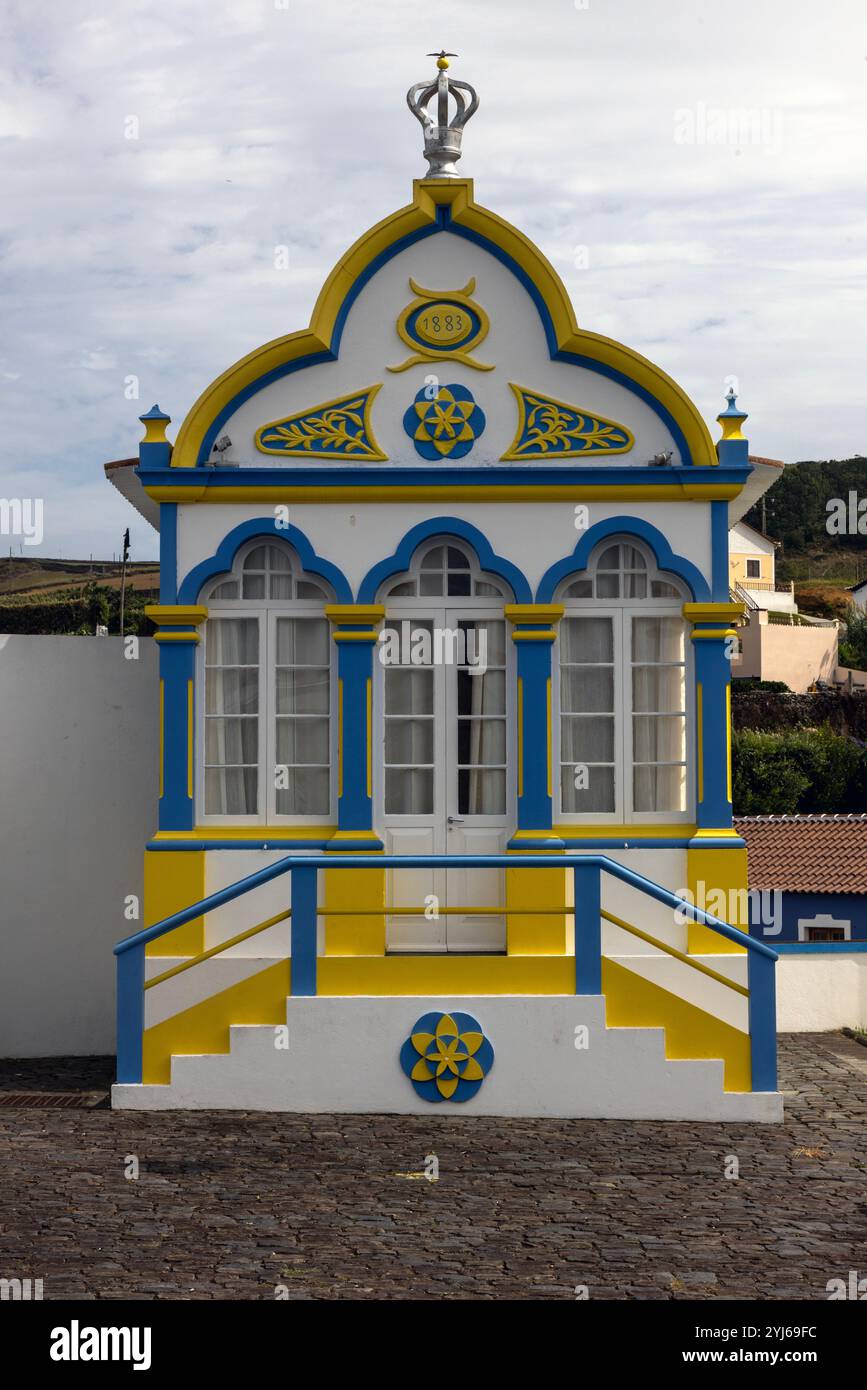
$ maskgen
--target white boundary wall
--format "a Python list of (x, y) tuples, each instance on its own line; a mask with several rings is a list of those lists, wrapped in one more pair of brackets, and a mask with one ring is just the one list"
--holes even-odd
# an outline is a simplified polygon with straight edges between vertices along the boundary
[(125, 660), (121, 638), (0, 634), (0, 734), (2, 742), (0, 789), (0, 1057), (107, 1054), (114, 1052), (114, 944), (144, 923), (124, 919), (124, 897), (135, 893), (141, 903), (144, 845), (155, 829), (158, 788), (158, 651), (150, 637), (138, 640), (138, 660)]

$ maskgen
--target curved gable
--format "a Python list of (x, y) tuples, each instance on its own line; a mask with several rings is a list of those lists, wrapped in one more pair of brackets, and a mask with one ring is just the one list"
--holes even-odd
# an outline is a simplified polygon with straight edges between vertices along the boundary
[[(579, 329), (564, 285), (546, 258), (520, 231), (473, 201), (471, 180), (416, 180), (413, 202), (364, 233), (331, 272), (317, 300), (309, 328), (263, 345), (228, 369), (202, 393), (182, 424), (171, 460), (175, 468), (207, 464), (216, 440), (226, 434), (233, 440), (229, 459), (241, 467), (290, 469), (307, 459), (359, 465), (374, 461), (407, 465), (456, 461), (469, 464), (606, 462), (643, 466), (657, 453), (672, 453), (672, 464), (715, 464), (718, 460), (707, 429), (695, 406), (670, 377), (640, 355), (610, 339)], [(449, 390), (446, 425), (440, 427), (427, 403), (441, 389)]]

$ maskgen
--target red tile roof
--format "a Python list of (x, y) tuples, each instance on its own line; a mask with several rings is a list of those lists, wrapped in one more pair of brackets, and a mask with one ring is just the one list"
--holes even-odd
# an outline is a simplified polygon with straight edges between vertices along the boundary
[(734, 826), (747, 844), (749, 887), (763, 890), (774, 889), (793, 892), (867, 893), (867, 815), (808, 815), (774, 816), (735, 817)]

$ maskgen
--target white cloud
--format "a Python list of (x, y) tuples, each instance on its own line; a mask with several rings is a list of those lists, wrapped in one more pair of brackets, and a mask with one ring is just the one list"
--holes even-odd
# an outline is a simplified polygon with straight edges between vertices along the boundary
[[(156, 546), (102, 477), (101, 462), (135, 453), (139, 413), (157, 399), (178, 424), (206, 382), (259, 343), (306, 324), (321, 282), (341, 253), (368, 226), (409, 199), (410, 181), (423, 171), (420, 129), (403, 104), (406, 88), (432, 69), (425, 52), (445, 44), (462, 54), (454, 69), (479, 87), (483, 105), (466, 133), (464, 165), (480, 199), (536, 239), (568, 284), (581, 325), (617, 337), (653, 357), (688, 389), (710, 421), (719, 410), (726, 376), (739, 375), (753, 450), (790, 459), (866, 451), (863, 414), (864, 208), (867, 25), (860, 0), (836, 0), (831, 23), (826, 8), (732, 0), (720, 14), (687, 0), (649, 6), (638, 0), (548, 0), (529, 8), (523, 1), (335, 0), (127, 0), (110, 10), (99, 0), (18, 0), (0, 18), (0, 127), (5, 195), (0, 206), (0, 281), (4, 329), (0, 370), (0, 495), (31, 495), (37, 479), (46, 499), (46, 551), (111, 554), (127, 521), (142, 555)], [(711, 144), (712, 115), (757, 112), (763, 143)], [(694, 113), (694, 143), (677, 143), (678, 113)], [(138, 403), (123, 395), (128, 375), (141, 379)], [(277, 245), (289, 247), (288, 270), (273, 266)], [(575, 246), (587, 247), (586, 269), (575, 264)]]

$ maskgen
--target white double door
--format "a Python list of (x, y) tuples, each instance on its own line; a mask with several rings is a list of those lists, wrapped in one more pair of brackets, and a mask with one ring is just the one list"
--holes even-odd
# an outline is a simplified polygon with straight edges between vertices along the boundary
[[(511, 659), (502, 609), (403, 607), (390, 605), (379, 647), (378, 678), (379, 774), (377, 822), (382, 826), (387, 852), (395, 854), (483, 854), (504, 852), (514, 814), (515, 737)], [(505, 915), (480, 915), (473, 908), (503, 908), (505, 875), (503, 869), (394, 869), (387, 874), (387, 949), (391, 952), (503, 952), (506, 945)]]

